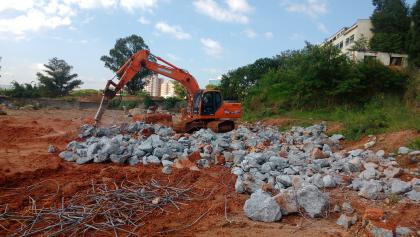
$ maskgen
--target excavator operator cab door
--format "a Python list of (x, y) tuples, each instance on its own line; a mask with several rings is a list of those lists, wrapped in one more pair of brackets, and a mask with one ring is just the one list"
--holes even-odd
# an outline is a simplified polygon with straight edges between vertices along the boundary
[(214, 115), (218, 109), (219, 109), (222, 104), (222, 98), (219, 91), (200, 91), (194, 95), (193, 113), (195, 114), (208, 115)]

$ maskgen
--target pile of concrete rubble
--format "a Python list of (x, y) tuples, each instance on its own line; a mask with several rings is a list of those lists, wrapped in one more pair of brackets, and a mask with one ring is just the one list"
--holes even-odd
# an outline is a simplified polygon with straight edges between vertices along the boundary
[[(387, 154), (382, 150), (374, 152), (368, 149), (359, 149), (347, 151), (341, 149), (340, 142), (344, 137), (339, 134), (327, 136), (324, 123), (308, 127), (294, 127), (287, 131), (281, 133), (277, 127), (263, 126), (259, 124), (240, 126), (229, 133), (217, 134), (208, 129), (202, 129), (192, 134), (175, 134), (171, 128), (156, 124), (152, 125), (138, 122), (126, 126), (106, 128), (95, 128), (90, 125), (83, 125), (79, 136), (83, 140), (70, 142), (66, 150), (60, 153), (61, 158), (81, 164), (91, 162), (100, 163), (104, 162), (125, 163), (132, 165), (163, 165), (162, 172), (169, 174), (177, 161), (185, 159), (193, 152), (200, 152), (200, 157), (196, 165), (200, 168), (206, 168), (223, 158), (225, 166), (230, 167), (237, 178), (234, 190), (239, 193), (248, 193), (252, 196), (245, 203), (244, 210), (247, 216), (254, 220), (269, 222), (278, 220), (284, 215), (303, 211), (312, 217), (322, 217), (329, 209), (329, 197), (322, 189), (344, 186), (357, 191), (359, 196), (373, 200), (382, 199), (393, 194), (403, 196), (414, 202), (420, 202), (420, 179), (414, 178), (409, 182), (399, 179), (402, 173), (418, 172), (410, 175), (419, 175), (419, 169), (411, 170), (400, 168), (395, 158), (398, 154)], [(420, 152), (401, 147), (398, 152), (407, 156), (414, 164), (420, 161)], [(350, 178), (343, 179), (343, 175)]]

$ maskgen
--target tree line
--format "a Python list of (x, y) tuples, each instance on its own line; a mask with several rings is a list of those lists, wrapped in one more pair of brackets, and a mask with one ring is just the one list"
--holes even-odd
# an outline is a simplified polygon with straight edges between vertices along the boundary
[[(245, 110), (262, 112), (294, 109), (327, 107), (346, 104), (359, 106), (364, 104), (379, 95), (396, 95), (400, 97), (405, 93), (410, 82), (410, 70), (395, 70), (383, 65), (376, 60), (352, 61), (335, 46), (330, 44), (314, 45), (307, 42), (303, 49), (285, 51), (271, 58), (260, 58), (253, 63), (230, 71), (222, 76), (220, 88), (225, 99), (243, 101)], [(404, 0), (373, 0), (375, 9), (371, 17), (374, 35), (370, 42), (365, 39), (355, 43), (351, 50), (359, 50), (363, 51), (369, 49), (385, 52), (408, 53), (410, 67), (420, 67), (420, 41), (419, 0), (413, 5), (410, 12)]]

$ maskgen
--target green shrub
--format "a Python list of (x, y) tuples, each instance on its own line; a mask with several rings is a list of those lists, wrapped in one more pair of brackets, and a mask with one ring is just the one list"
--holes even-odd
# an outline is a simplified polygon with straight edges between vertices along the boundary
[(4, 90), (4, 95), (17, 98), (33, 98), (40, 97), (41, 93), (40, 88), (35, 85), (34, 85), (27, 83), (23, 84), (19, 84), (19, 83), (15, 81), (11, 83), (13, 84), (11, 89)]
[(151, 106), (155, 104), (152, 99), (149, 95), (146, 95), (144, 98), (143, 103), (146, 109), (147, 109)]
[(316, 109), (344, 105), (362, 106), (378, 95), (394, 95), (402, 96), (407, 87), (409, 75), (405, 72), (392, 69), (375, 60), (370, 60), (359, 62), (352, 62), (347, 56), (342, 54), (337, 48), (331, 45), (316, 46), (308, 44), (305, 48), (289, 55), (287, 59), (283, 59), (283, 66), (276, 69), (269, 70), (249, 89), (244, 97), (244, 103), (245, 111), (252, 111), (252, 113), (271, 114), (277, 114), (290, 109)]
[(122, 100), (121, 97), (114, 97), (109, 103), (109, 108), (118, 109), (123, 109), (124, 107), (127, 109), (132, 109), (138, 106), (140, 102), (141, 101), (130, 101)]
[(179, 98), (174, 96), (175, 97), (169, 97), (164, 99), (164, 109), (168, 110), (170, 109), (174, 109), (177, 103), (183, 100)]

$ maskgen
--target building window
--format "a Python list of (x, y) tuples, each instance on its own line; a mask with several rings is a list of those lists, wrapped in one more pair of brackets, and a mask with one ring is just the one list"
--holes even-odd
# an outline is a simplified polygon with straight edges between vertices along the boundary
[(353, 43), (354, 41), (354, 35), (353, 35), (351, 36), (350, 36), (349, 40), (349, 44)]
[(341, 41), (338, 45), (338, 46), (340, 49), (343, 48), (343, 41)]
[(364, 58), (364, 60), (365, 62), (371, 60), (375, 60), (376, 58), (376, 56), (369, 55), (365, 55)]
[(349, 38), (346, 38), (345, 43), (346, 47), (349, 43)]
[(390, 65), (393, 66), (401, 66), (403, 61), (403, 58), (401, 57), (390, 57)]

